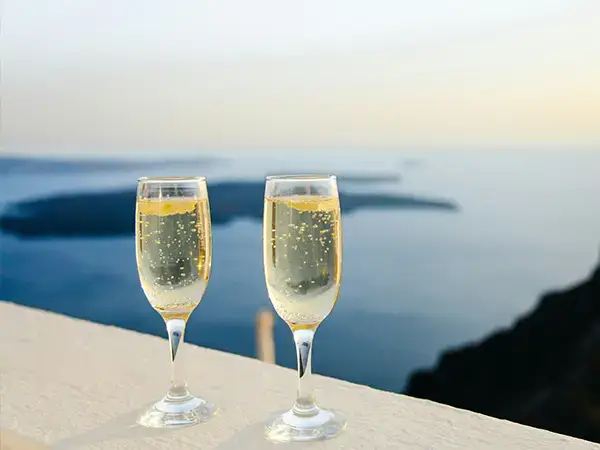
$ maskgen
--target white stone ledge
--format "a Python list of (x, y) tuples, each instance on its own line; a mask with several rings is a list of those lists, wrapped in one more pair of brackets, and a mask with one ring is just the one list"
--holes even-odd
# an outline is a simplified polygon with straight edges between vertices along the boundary
[[(169, 361), (166, 341), (160, 338), (73, 319), (0, 301), (0, 419), (3, 447), (16, 450), (25, 448), (190, 449), (248, 450), (274, 447), (262, 438), (263, 423), (272, 413), (290, 407), (295, 393), (295, 375), (294, 371), (255, 360), (189, 345), (183, 351), (188, 381), (193, 392), (208, 398), (220, 406), (219, 414), (208, 423), (173, 431), (151, 430), (134, 426), (137, 411), (161, 397), (168, 383)], [(429, 402), (324, 377), (317, 376), (316, 382), (320, 403), (343, 411), (348, 417), (349, 426), (340, 438), (310, 445), (311, 449), (458, 449), (479, 450), (492, 449), (529, 450), (552, 449), (579, 450), (600, 448), (595, 444)], [(27, 446), (22, 438), (32, 440), (45, 446)]]

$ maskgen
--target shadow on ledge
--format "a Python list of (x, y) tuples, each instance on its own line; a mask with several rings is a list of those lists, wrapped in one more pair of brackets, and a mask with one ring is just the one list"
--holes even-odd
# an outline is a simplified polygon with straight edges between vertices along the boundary
[[(0, 218), (0, 230), (22, 237), (65, 237), (112, 236), (129, 235), (134, 233), (135, 190), (62, 195), (17, 203), (10, 206)], [(264, 188), (264, 182), (243, 182), (222, 182), (211, 185), (209, 189), (212, 225), (222, 225), (238, 219), (262, 220)], [(459, 208), (454, 202), (441, 199), (430, 199), (407, 195), (403, 196), (382, 194), (352, 194), (341, 192), (340, 199), (343, 213), (349, 213), (361, 209), (423, 209), (455, 212)]]
[(513, 327), (496, 333), (481, 342), (445, 352), (434, 369), (415, 372), (409, 380), (406, 391), (408, 395), (427, 399), (544, 429), (593, 441), (600, 442), (600, 264), (588, 279), (571, 288), (544, 295), (536, 308), (518, 321)]

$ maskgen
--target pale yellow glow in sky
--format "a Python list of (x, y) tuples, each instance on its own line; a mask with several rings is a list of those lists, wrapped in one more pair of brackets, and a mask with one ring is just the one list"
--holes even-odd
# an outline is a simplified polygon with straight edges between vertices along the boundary
[[(2, 152), (95, 148), (140, 150), (161, 148), (196, 149), (291, 148), (400, 148), (407, 145), (460, 145), (547, 144), (600, 145), (600, 2), (534, 2), (540, 9), (549, 4), (566, 8), (553, 15), (530, 13), (485, 25), (474, 16), (472, 23), (445, 22), (439, 16), (437, 30), (429, 30), (426, 10), (397, 26), (404, 31), (396, 35), (392, 21), (387, 35), (375, 36), (368, 28), (355, 30), (347, 23), (345, 40), (334, 34), (323, 33), (323, 47), (299, 33), (281, 31), (283, 43), (278, 43), (276, 35), (262, 36), (248, 28), (242, 37), (206, 47), (201, 29), (188, 31), (185, 40), (173, 34), (148, 43), (143, 37), (153, 35), (151, 26), (132, 32), (119, 47), (123, 24), (110, 22), (85, 35), (83, 24), (66, 32), (57, 25), (67, 16), (53, 15), (56, 42), (48, 42), (41, 31), (33, 32), (38, 19), (27, 16), (27, 7), (17, 8), (14, 2), (5, 4), (2, 76)], [(379, 30), (384, 26), (385, 10), (379, 18)], [(32, 28), (23, 32), (22, 21)], [(248, 48), (251, 35), (256, 45)]]

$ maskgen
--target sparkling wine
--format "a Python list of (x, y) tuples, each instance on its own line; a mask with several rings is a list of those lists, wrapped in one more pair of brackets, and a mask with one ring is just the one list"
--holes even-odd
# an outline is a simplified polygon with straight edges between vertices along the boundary
[(341, 278), (341, 228), (339, 199), (333, 196), (295, 195), (287, 197), (266, 198), (264, 214), (264, 255), (265, 273), (268, 292), (275, 309), (281, 318), (294, 329), (307, 328), (316, 328), (332, 310), (337, 300)]
[(151, 305), (167, 320), (178, 318), (186, 320), (201, 300), (206, 289), (210, 274), (212, 248), (209, 205), (207, 199), (170, 198), (172, 199), (138, 199), (136, 217), (136, 248), (137, 264), (142, 287)]

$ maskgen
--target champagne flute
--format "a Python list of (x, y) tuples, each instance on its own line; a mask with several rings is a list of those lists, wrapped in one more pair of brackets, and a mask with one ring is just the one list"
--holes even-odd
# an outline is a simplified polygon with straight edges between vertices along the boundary
[(319, 325), (330, 313), (338, 299), (341, 277), (341, 218), (336, 177), (332, 175), (267, 176), (265, 194), (263, 232), (263, 252), (266, 283), (270, 299), (277, 313), (291, 328), (296, 346), (299, 376), (296, 401), (292, 409), (277, 417), (265, 427), (265, 434), (268, 439), (279, 442), (310, 441), (336, 437), (345, 427), (346, 421), (340, 414), (317, 406), (311, 382), (311, 360), (313, 337)]
[(215, 413), (216, 408), (204, 400), (190, 394), (180, 366), (181, 362), (175, 358), (182, 347), (186, 323), (190, 315), (200, 302), (205, 292), (210, 274), (212, 255), (211, 222), (206, 181), (204, 177), (182, 178), (142, 178), (138, 180), (136, 207), (136, 256), (138, 271), (142, 287), (149, 302), (165, 321), (170, 345), (171, 367), (171, 382), (165, 397), (144, 413), (138, 420), (142, 426), (165, 428), (187, 426), (206, 421)]

